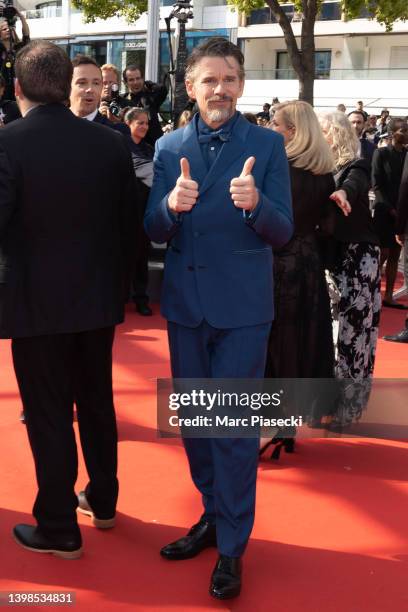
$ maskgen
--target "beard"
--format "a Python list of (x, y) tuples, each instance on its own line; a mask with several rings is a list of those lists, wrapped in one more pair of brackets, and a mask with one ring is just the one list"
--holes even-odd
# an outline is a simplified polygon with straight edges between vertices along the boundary
[(227, 121), (234, 113), (232, 102), (228, 108), (207, 108), (205, 114), (208, 120), (214, 123), (219, 123)]

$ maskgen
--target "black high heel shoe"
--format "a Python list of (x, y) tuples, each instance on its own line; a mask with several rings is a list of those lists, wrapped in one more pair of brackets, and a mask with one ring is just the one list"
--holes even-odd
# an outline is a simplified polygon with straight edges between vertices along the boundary
[(271, 455), (271, 459), (278, 460), (280, 457), (280, 453), (283, 447), (286, 453), (293, 453), (295, 446), (295, 438), (293, 437), (285, 438), (287, 437), (281, 437), (279, 433), (270, 440), (263, 446), (259, 449), (259, 456), (260, 458), (271, 445), (276, 445)]

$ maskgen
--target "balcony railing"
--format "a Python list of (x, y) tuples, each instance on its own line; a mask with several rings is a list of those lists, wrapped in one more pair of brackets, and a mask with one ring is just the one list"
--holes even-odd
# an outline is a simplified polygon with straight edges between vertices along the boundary
[(36, 9), (23, 11), (24, 16), (28, 19), (37, 19), (62, 17), (62, 6), (50, 6), (39, 9)]
[[(341, 20), (342, 16), (341, 5), (340, 1), (329, 1), (323, 3), (317, 17), (317, 21), (322, 21)], [(270, 8), (266, 7), (252, 11), (247, 21), (247, 25), (272, 24), (277, 22)], [(296, 13), (295, 8), (293, 4), (282, 4), (282, 8), (289, 20), (294, 21), (299, 21), (299, 13)], [(359, 18), (370, 18), (370, 13), (364, 8), (360, 13)]]
[[(351, 69), (333, 69), (328, 71), (316, 72), (316, 79), (345, 80), (408, 80), (408, 67), (395, 69), (389, 68)], [(246, 70), (246, 80), (275, 80), (277, 79), (298, 80), (294, 71), (290, 69), (275, 69), (271, 70)]]

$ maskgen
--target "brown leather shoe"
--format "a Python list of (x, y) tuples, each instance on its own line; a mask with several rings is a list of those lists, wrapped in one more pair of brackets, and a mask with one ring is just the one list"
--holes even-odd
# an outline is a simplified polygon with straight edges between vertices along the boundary
[(85, 491), (81, 491), (78, 495), (78, 502), (79, 504), (77, 509), (80, 513), (91, 517), (94, 526), (99, 529), (109, 529), (114, 527), (116, 518), (115, 515), (111, 518), (107, 519), (101, 519), (96, 516), (88, 502), (86, 496)]

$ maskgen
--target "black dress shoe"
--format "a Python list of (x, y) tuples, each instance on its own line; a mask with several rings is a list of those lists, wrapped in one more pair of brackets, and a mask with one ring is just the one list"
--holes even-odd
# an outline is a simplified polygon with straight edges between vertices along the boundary
[(408, 343), (408, 328), (407, 328), (394, 335), (388, 335), (384, 336), (384, 340), (402, 343)]
[(91, 507), (87, 499), (85, 491), (81, 491), (78, 495), (78, 512), (91, 517), (94, 526), (99, 529), (109, 529), (115, 527), (115, 515), (112, 517), (103, 519), (96, 516)]
[(140, 303), (136, 303), (136, 310), (140, 315), (145, 316), (152, 316), (153, 313), (151, 308), (149, 307), (147, 303), (141, 302)]
[(19, 524), (14, 527), (13, 532), (14, 538), (19, 545), (28, 550), (41, 553), (50, 553), (58, 557), (66, 559), (78, 559), (82, 554), (82, 544), (80, 538), (67, 536), (66, 537), (58, 536), (49, 537), (42, 534), (38, 527), (24, 524)]
[(216, 564), (211, 578), (210, 591), (210, 595), (218, 599), (231, 599), (238, 596), (241, 590), (241, 582), (242, 564), (240, 558), (230, 557), (224, 555), (220, 555)]
[(201, 519), (198, 523), (191, 528), (187, 535), (174, 542), (169, 544), (161, 549), (160, 553), (162, 557), (171, 560), (180, 560), (192, 558), (199, 554), (203, 549), (210, 547), (216, 547), (216, 529), (215, 525)]

